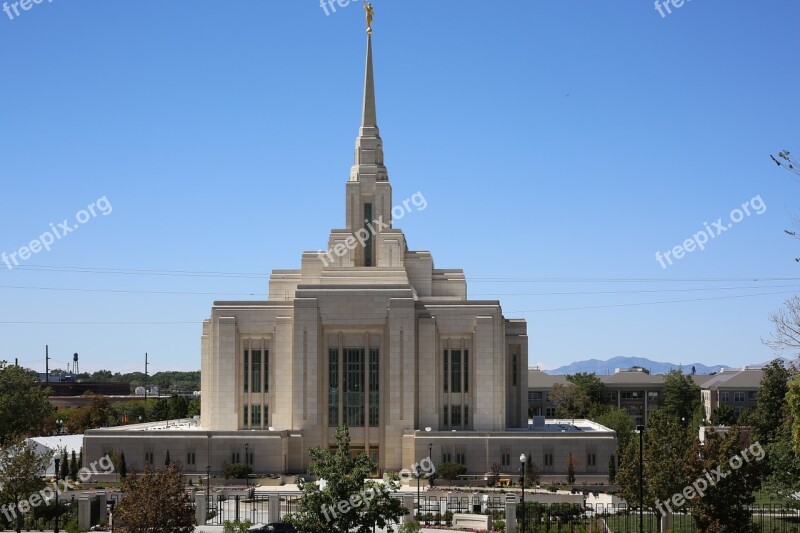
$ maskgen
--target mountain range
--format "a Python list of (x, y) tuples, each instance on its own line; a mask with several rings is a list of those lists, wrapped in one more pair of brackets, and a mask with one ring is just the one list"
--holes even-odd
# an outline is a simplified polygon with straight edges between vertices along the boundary
[(663, 374), (675, 369), (681, 369), (687, 373), (691, 373), (693, 366), (697, 374), (708, 374), (718, 372), (722, 369), (730, 367), (723, 365), (707, 366), (700, 363), (688, 363), (680, 364), (654, 361), (643, 357), (615, 357), (605, 361), (596, 359), (575, 362), (555, 369), (543, 370), (549, 374), (574, 374), (579, 372), (594, 373), (598, 375), (613, 374), (617, 368), (625, 369), (637, 366), (649, 370), (651, 374)]

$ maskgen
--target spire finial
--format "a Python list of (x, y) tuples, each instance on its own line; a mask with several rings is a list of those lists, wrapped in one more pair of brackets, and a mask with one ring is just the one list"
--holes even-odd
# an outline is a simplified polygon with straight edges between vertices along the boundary
[(367, 30), (367, 34), (370, 35), (372, 34), (372, 24), (374, 16), (374, 10), (371, 2), (369, 3), (364, 0), (363, 5), (364, 9), (366, 12)]

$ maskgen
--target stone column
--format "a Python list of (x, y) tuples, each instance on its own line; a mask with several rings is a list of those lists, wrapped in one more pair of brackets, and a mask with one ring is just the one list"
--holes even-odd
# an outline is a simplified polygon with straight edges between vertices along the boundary
[(268, 501), (268, 516), (269, 522), (278, 522), (281, 520), (280, 509), (280, 493), (270, 493)]
[(506, 519), (506, 533), (516, 533), (517, 531), (516, 507), (517, 503), (517, 498), (515, 494), (508, 494), (506, 497), (505, 513)]
[(195, 518), (198, 525), (205, 525), (207, 517), (207, 501), (206, 499), (207, 495), (206, 491), (197, 491), (194, 498), (196, 507), (196, 514)]
[(403, 518), (403, 523), (409, 522), (413, 519), (414, 513), (413, 511), (414, 507), (415, 494), (404, 494), (403, 497), (403, 504), (407, 511)]

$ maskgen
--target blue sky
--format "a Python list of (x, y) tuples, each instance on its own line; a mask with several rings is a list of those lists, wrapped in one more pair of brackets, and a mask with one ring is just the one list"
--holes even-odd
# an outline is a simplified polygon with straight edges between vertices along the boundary
[[(429, 206), (401, 220), (411, 248), (432, 251), (437, 268), (464, 268), (474, 299), (501, 299), (506, 316), (528, 319), (531, 363), (551, 368), (580, 359), (633, 355), (674, 362), (740, 365), (768, 360), (772, 354), (760, 341), (772, 332), (768, 316), (800, 287), (799, 246), (783, 233), (796, 214), (800, 183), (771, 163), (768, 155), (786, 147), (800, 154), (797, 53), (800, 4), (794, 0), (760, 2), (693, 0), (662, 18), (651, 2), (375, 0), (374, 52), (379, 121), (396, 202), (422, 191)], [(137, 370), (149, 352), (152, 371), (199, 368), (201, 324), (214, 300), (264, 298), (271, 269), (298, 268), (302, 251), (325, 248), (329, 229), (344, 225), (344, 195), (360, 114), (365, 39), (363, 10), (356, 2), (327, 15), (314, 0), (121, 2), (47, 0), (12, 18), (0, 11), (2, 72), (0, 120), (0, 251), (10, 254), (103, 197), (112, 212), (81, 215), (87, 222), (11, 270), (0, 263), (0, 358), (43, 369), (46, 343), (58, 367), (80, 352), (82, 370)], [(757, 196), (766, 205), (664, 270), (655, 258)], [(63, 268), (126, 269), (126, 273), (71, 271)], [(199, 272), (251, 273), (235, 277), (186, 275)], [(181, 275), (144, 275), (133, 270), (182, 271)]]

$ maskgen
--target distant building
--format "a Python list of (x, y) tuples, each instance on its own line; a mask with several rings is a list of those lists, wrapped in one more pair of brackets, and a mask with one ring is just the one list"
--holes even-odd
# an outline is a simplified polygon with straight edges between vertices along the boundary
[(67, 452), (68, 458), (71, 458), (71, 454), (74, 450), (76, 456), (79, 455), (83, 445), (83, 435), (58, 435), (60, 436), (39, 437), (27, 438), (26, 442), (35, 444), (37, 454), (42, 455), (49, 452), (53, 452), (53, 456), (45, 472), (42, 473), (43, 476), (53, 476), (56, 474), (54, 460), (60, 456), (63, 451)]
[[(652, 375), (645, 369), (637, 366), (629, 369), (616, 369), (614, 374), (597, 376), (605, 385), (605, 405), (626, 410), (637, 424), (647, 425), (649, 414), (663, 404), (664, 374)], [(701, 390), (700, 399), (704, 408), (705, 419), (709, 419), (713, 410), (722, 405), (730, 405), (738, 415), (747, 410), (755, 408), (757, 392), (763, 375), (763, 369), (746, 367), (742, 369), (726, 369), (715, 375), (689, 375)], [(566, 375), (550, 375), (536, 368), (530, 368), (528, 372), (528, 405), (533, 415), (554, 418), (556, 406), (551, 400), (550, 395), (554, 384), (569, 385)]]

